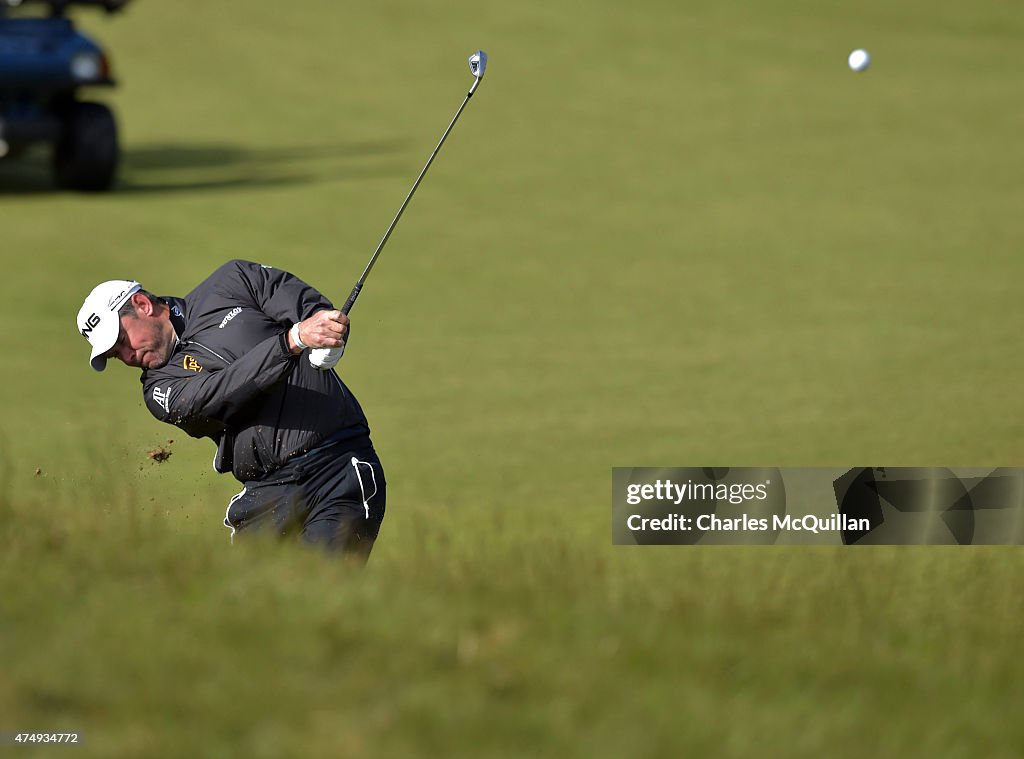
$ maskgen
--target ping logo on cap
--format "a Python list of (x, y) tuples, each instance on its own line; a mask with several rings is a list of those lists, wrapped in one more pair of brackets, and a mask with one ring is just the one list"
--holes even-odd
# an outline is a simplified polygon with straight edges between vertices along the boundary
[(84, 337), (88, 338), (93, 329), (100, 324), (100, 317), (93, 312), (86, 320), (81, 332)]

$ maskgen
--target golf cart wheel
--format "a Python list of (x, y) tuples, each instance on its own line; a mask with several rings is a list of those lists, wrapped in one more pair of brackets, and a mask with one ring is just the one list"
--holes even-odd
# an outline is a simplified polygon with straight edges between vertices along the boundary
[(119, 153), (116, 121), (110, 109), (103, 104), (88, 102), (76, 102), (72, 106), (63, 124), (63, 134), (54, 151), (54, 170), (58, 187), (83, 191), (105, 191), (112, 186), (119, 158)]

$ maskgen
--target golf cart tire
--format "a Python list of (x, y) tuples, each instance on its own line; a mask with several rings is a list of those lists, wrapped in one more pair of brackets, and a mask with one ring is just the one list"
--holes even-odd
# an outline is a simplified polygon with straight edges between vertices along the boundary
[(54, 150), (54, 171), (57, 184), (60, 188), (91, 192), (106, 191), (112, 187), (119, 159), (118, 135), (116, 121), (111, 110), (103, 104), (91, 102), (76, 102), (71, 106), (63, 124), (63, 133)]

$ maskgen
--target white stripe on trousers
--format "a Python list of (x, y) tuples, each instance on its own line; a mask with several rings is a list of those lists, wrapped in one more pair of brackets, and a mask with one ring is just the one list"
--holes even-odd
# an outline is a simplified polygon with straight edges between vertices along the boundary
[[(377, 488), (374, 471), (371, 463), (358, 460), (354, 455), (351, 459), (351, 463), (355, 471), (359, 484), (363, 501), (364, 510), (366, 519), (370, 518), (368, 500), (373, 498), (376, 494)], [(368, 467), (370, 471), (374, 490), (367, 499), (361, 476), (359, 466), (360, 464)]]
[(244, 486), (241, 491), (232, 497), (229, 502), (225, 514), (224, 525), (231, 529), (230, 541), (233, 545), (233, 539), (237, 529), (229, 522), (228, 516), (231, 506), (239, 499), (246, 494), (246, 489)]

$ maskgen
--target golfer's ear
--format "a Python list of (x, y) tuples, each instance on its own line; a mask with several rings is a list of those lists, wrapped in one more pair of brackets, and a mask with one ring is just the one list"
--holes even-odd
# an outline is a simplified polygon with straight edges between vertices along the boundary
[(131, 299), (137, 313), (146, 316), (152, 316), (155, 311), (155, 307), (151, 300), (140, 292), (136, 292)]

